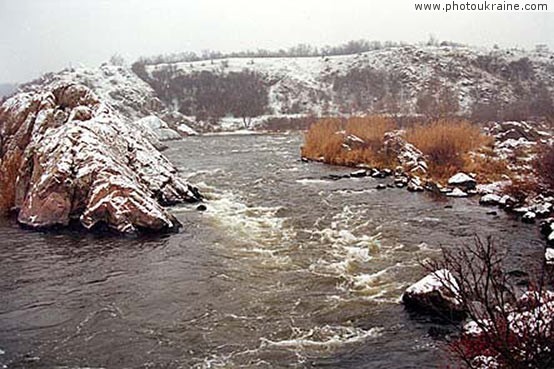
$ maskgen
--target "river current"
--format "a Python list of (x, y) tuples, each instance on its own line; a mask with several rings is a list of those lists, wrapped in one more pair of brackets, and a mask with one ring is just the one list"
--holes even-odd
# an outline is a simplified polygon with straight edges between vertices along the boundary
[(479, 206), (476, 199), (441, 199), (400, 189), (375, 190), (376, 185), (390, 179), (355, 178), (333, 181), (322, 178), (330, 174), (345, 173), (349, 169), (299, 161), (300, 133), (272, 135), (199, 136), (172, 142), (164, 153), (206, 196), (207, 211), (198, 211), (192, 205), (171, 208), (184, 226), (180, 233), (157, 237), (124, 238), (85, 234), (74, 231), (40, 233), (22, 229), (12, 220), (0, 220), (0, 368), (429, 368), (439, 368), (447, 365), (443, 344), (446, 326), (405, 310), (399, 299), (404, 289), (424, 275), (419, 261), (437, 256), (439, 246), (453, 247), (472, 242), (474, 237), (492, 235), (507, 252), (513, 268), (527, 271), (535, 267), (528, 261), (541, 259), (544, 247), (536, 226), (523, 224), (500, 211), (495, 215), (487, 214), (491, 209)]

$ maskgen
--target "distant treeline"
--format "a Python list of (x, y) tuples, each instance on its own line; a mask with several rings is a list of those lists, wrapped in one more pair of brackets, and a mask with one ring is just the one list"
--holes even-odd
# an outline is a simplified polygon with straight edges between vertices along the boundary
[[(244, 58), (248, 57), (252, 58), (265, 57), (302, 57), (325, 56), (347, 55), (361, 53), (386, 48), (408, 46), (409, 44), (404, 42), (386, 41), (372, 41), (371, 40), (352, 40), (337, 46), (329, 46), (319, 47), (303, 43), (297, 45), (286, 49), (272, 50), (261, 49), (227, 53), (211, 50), (205, 50), (200, 53), (190, 52), (190, 51), (139, 58), (136, 63), (147, 65), (153, 65), (166, 63), (190, 62), (230, 58)], [(444, 41), (440, 42), (436, 39), (432, 37), (423, 44), (438, 46), (462, 46), (461, 44), (448, 41)]]

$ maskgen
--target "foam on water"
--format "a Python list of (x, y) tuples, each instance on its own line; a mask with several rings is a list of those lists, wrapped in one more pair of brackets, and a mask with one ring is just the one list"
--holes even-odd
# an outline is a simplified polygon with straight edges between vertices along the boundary
[(375, 327), (368, 330), (354, 327), (338, 326), (324, 325), (326, 326), (317, 327), (307, 330), (292, 327), (293, 332), (291, 337), (283, 340), (273, 340), (261, 337), (261, 344), (260, 348), (275, 347), (290, 349), (306, 349), (327, 350), (345, 345), (359, 342), (371, 338), (376, 338), (382, 335), (383, 328), (379, 327)]
[[(317, 275), (338, 278), (337, 289), (343, 292), (341, 300), (360, 299), (379, 302), (398, 303), (398, 297), (407, 283), (400, 277), (404, 268), (414, 268), (414, 262), (396, 262), (398, 252), (405, 252), (404, 247), (397, 244), (382, 243), (381, 224), (372, 226), (373, 221), (370, 217), (369, 208), (362, 205), (344, 206), (343, 208), (331, 217), (321, 217), (316, 220), (313, 230), (306, 230), (311, 236), (311, 243), (331, 246), (323, 249), (322, 255), (309, 266), (309, 271)], [(426, 250), (422, 247), (417, 250), (418, 252)]]
[(328, 180), (318, 179), (304, 178), (306, 179), (297, 179), (296, 182), (302, 185), (307, 185), (322, 184), (330, 182)]

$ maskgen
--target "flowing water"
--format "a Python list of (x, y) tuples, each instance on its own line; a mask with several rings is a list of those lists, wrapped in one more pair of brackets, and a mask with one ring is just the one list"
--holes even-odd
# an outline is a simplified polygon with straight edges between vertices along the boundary
[(479, 207), (474, 199), (436, 200), (425, 194), (415, 194), (399, 189), (375, 190), (375, 185), (388, 181), (367, 178), (332, 181), (320, 178), (347, 169), (299, 161), (300, 134), (245, 136), (204, 136), (171, 143), (166, 154), (192, 182), (197, 183), (208, 199), (205, 213), (186, 205), (172, 210), (185, 226), (180, 233), (157, 238), (121, 238), (80, 234), (76, 232), (40, 233), (20, 229), (12, 220), (0, 222), (0, 368), (314, 368), (433, 368), (445, 366), (441, 336), (444, 326), (406, 311), (399, 300), (404, 289), (423, 275), (417, 261), (437, 255), (437, 248), (471, 242), (475, 235), (493, 235), (507, 250), (514, 268), (529, 269), (529, 260), (540, 260), (544, 246), (535, 226), (522, 224), (501, 212), (496, 216), (486, 214), (490, 209)]

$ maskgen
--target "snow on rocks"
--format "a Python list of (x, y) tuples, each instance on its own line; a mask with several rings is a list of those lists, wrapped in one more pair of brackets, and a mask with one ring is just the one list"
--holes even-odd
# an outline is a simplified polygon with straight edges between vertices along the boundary
[(479, 203), (482, 205), (498, 205), (498, 202), (499, 204), (501, 198), (499, 195), (491, 194), (486, 194), (480, 198)]
[(501, 207), (508, 208), (512, 208), (517, 204), (517, 200), (514, 198), (508, 195), (504, 195), (500, 198), (499, 202), (499, 206)]
[(155, 115), (151, 115), (140, 119), (134, 122), (135, 124), (140, 126), (141, 128), (150, 130), (156, 137), (160, 141), (174, 140), (182, 138), (181, 134), (170, 128), (167, 123)]
[(554, 264), (554, 248), (550, 248), (550, 247), (546, 249), (545, 253), (545, 257), (546, 263), (551, 265)]
[(427, 173), (428, 167), (422, 152), (413, 145), (407, 142), (404, 136), (405, 132), (401, 130), (389, 132), (384, 134), (383, 149), (384, 151), (394, 153), (403, 168), (405, 168), (409, 173), (422, 175)]
[(417, 177), (413, 176), (408, 183), (407, 188), (408, 191), (413, 192), (420, 192), (424, 191), (424, 189), (421, 180)]
[(472, 177), (464, 173), (460, 172), (451, 177), (448, 181), (448, 185), (455, 186), (461, 188), (465, 190), (471, 190), (475, 189), (477, 184), (476, 180)]
[(468, 197), (468, 193), (465, 192), (458, 188), (454, 188), (453, 190), (447, 193), (446, 192), (446, 196), (451, 197), (457, 197), (459, 198), (464, 197)]
[(524, 213), (522, 217), (522, 221), (525, 223), (534, 223), (536, 219), (536, 215), (534, 212), (528, 211)]
[(0, 151), (0, 170), (4, 175), (0, 179), (0, 211), (5, 212), (15, 209), (19, 223), (34, 228), (65, 226), (72, 222), (78, 222), (87, 229), (105, 227), (123, 233), (133, 233), (139, 231), (165, 231), (177, 229), (179, 223), (162, 205), (200, 200), (197, 190), (179, 178), (174, 167), (154, 147), (145, 137), (88, 88), (83, 85), (66, 82), (55, 82), (29, 92), (21, 93), (6, 101), (0, 108), (0, 133), (3, 139)]
[(402, 300), (406, 306), (419, 310), (455, 316), (459, 316), (463, 315), (462, 305), (457, 296), (458, 284), (451, 272), (445, 269), (440, 269), (428, 275), (411, 286), (403, 293)]
[(350, 173), (350, 177), (355, 178), (359, 178), (367, 176), (367, 170), (363, 169), (362, 169)]
[(526, 291), (512, 304), (505, 304), (502, 309), (496, 306), (494, 320), (490, 314), (486, 314), (486, 319), (472, 320), (464, 325), (461, 339), (464, 347), (475, 347), (466, 358), (476, 364), (478, 368), (500, 368), (505, 366), (499, 364), (506, 356), (487, 356), (496, 353), (499, 348), (508, 343), (517, 367), (527, 367), (529, 362), (535, 362), (533, 357), (544, 357), (544, 353), (550, 354), (554, 347), (552, 343), (552, 325), (554, 321), (554, 292), (547, 290), (539, 291)]

